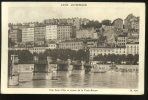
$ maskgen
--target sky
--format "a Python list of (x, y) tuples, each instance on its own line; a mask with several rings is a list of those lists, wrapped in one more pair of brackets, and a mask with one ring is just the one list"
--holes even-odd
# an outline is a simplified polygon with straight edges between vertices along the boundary
[(140, 18), (139, 14), (139, 10), (138, 8), (130, 7), (98, 7), (94, 6), (96, 7), (9, 7), (8, 10), (8, 22), (11, 23), (17, 23), (32, 22), (36, 22), (36, 21), (40, 22), (44, 21), (44, 19), (61, 18), (76, 18), (74, 17), (83, 18), (87, 18), (91, 20), (98, 20), (100, 22), (105, 19), (108, 19), (112, 21), (118, 18), (120, 18), (124, 20), (129, 14), (132, 14), (137, 17), (138, 15)]

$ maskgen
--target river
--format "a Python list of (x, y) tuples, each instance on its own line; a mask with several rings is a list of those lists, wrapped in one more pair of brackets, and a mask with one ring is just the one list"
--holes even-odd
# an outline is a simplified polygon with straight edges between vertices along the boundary
[(109, 71), (105, 73), (86, 73), (81, 75), (79, 74), (75, 74), (73, 73), (70, 77), (66, 75), (66, 71), (59, 71), (57, 74), (57, 76), (58, 80), (32, 80), (28, 82), (20, 82), (19, 85), (15, 86), (8, 86), (11, 88), (104, 88), (115, 88), (120, 89), (118, 88), (125, 89), (134, 89), (138, 88), (138, 78), (139, 74), (127, 72), (123, 73), (124, 72), (113, 72)]

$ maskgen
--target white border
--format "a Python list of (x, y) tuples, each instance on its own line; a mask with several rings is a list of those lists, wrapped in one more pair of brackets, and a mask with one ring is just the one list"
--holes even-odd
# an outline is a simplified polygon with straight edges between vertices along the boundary
[[(52, 92), (48, 90), (51, 88), (7, 88), (7, 70), (8, 62), (7, 64), (8, 54), (8, 15), (8, 7), (50, 7), (59, 7), (61, 3), (75, 4), (77, 3), (75, 2), (57, 2), (59, 3), (51, 2), (52, 3), (44, 2), (2, 2), (2, 52), (1, 63), (2, 61), (1, 68), (1, 93), (6, 94), (97, 94), (95, 95), (102, 94), (110, 94), (133, 95), (137, 94), (140, 95), (144, 94), (144, 67), (145, 67), (144, 63), (145, 59), (144, 60), (145, 50), (145, 4), (143, 3), (106, 3), (88, 2), (78, 2), (77, 4), (87, 4), (87, 7), (92, 7), (90, 6), (96, 7), (100, 6), (98, 7), (111, 7), (115, 6), (119, 7), (123, 6), (124, 7), (135, 7), (139, 8), (140, 14), (140, 34), (139, 43), (140, 41), (139, 48), (139, 54), (140, 58), (139, 63), (139, 83), (138, 92), (130, 92), (130, 89), (101, 89), (97, 88), (98, 92), (76, 92), (72, 92), (67, 91), (65, 92), (62, 91), (58, 92), (56, 91)], [(63, 88), (66, 89), (68, 90), (68, 88)], [(71, 89), (75, 89), (77, 88), (73, 88)], [(85, 89), (83, 88), (82, 88), (83, 90)], [(81, 89), (80, 87), (79, 89)], [(69, 89), (70, 91), (70, 88)]]

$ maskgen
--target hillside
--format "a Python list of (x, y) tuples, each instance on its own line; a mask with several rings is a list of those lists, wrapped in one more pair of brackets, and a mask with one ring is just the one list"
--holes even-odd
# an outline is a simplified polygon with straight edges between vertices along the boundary
[(118, 35), (122, 33), (122, 31), (120, 29), (118, 32), (116, 28), (112, 28), (112, 29), (105, 30), (103, 33), (103, 36), (107, 37), (106, 38), (106, 43), (109, 44), (114, 44), (115, 43), (115, 39)]

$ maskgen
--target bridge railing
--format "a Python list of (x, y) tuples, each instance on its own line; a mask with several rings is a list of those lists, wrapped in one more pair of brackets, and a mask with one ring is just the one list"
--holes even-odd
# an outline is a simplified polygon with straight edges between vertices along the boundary
[(46, 64), (47, 62), (47, 60), (40, 60), (38, 61), (20, 61), (17, 63), (22, 64)]

